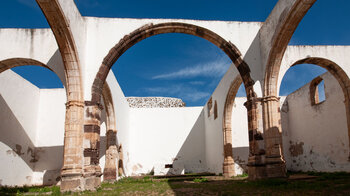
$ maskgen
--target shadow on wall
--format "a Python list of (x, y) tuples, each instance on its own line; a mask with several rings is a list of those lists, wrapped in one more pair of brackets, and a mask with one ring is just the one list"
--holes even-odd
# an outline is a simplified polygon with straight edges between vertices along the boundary
[(240, 174), (241, 173), (248, 173), (248, 168), (247, 166), (249, 154), (249, 147), (234, 147), (233, 149), (232, 147), (232, 152), (235, 165), (235, 173), (237, 174), (238, 171), (236, 170), (241, 170)]
[(6, 151), (6, 155), (10, 158), (7, 160), (12, 160), (12, 163), (17, 166), (21, 166), (21, 163), (17, 161), (19, 157), (32, 171), (22, 169), (26, 167), (15, 168), (11, 165), (6, 165), (2, 164), (2, 171), (10, 173), (12, 176), (16, 177), (15, 181), (25, 181), (28, 185), (33, 177), (33, 172), (44, 172), (42, 183), (45, 185), (50, 185), (55, 184), (59, 181), (60, 171), (62, 167), (63, 150), (63, 146), (35, 147), (32, 141), (27, 134), (23, 127), (7, 104), (3, 97), (0, 94), (0, 117), (2, 121), (0, 125), (0, 135), (1, 133), (0, 141), (11, 149)]
[(15, 156), (13, 157), (19, 156), (27, 165), (29, 167), (34, 171), (34, 163), (38, 161), (35, 157), (35, 148), (33, 143), (22, 126), (13, 113), (2, 96), (0, 94), (0, 110), (1, 108), (0, 116), (2, 120), (0, 127), (0, 135), (1, 133), (0, 141), (7, 146), (13, 150), (5, 152), (9, 156)]
[[(178, 175), (186, 173), (206, 173), (209, 171), (206, 164), (205, 149), (206, 149), (205, 140), (205, 126), (204, 119), (205, 117), (203, 109), (197, 120), (175, 158), (173, 158), (173, 163), (164, 165), (164, 170), (166, 175)], [(247, 173), (247, 166), (249, 154), (249, 147), (232, 147), (233, 156), (235, 164), (235, 170), (241, 170), (240, 174), (241, 173)], [(219, 161), (223, 163), (223, 159)]]
[(186, 173), (201, 173), (206, 172), (205, 147), (205, 135), (204, 114), (204, 110), (202, 110), (184, 143), (181, 147), (175, 158), (173, 158), (173, 163), (164, 166), (168, 171), (163, 174), (170, 175), (178, 175)]

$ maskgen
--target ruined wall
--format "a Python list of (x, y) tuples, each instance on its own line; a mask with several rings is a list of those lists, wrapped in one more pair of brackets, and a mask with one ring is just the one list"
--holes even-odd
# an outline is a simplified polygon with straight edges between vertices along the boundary
[(180, 99), (176, 98), (166, 97), (128, 97), (126, 98), (129, 103), (129, 106), (133, 108), (161, 108), (180, 107), (185, 107), (186, 104)]
[[(131, 175), (139, 175), (142, 173), (150, 173), (153, 169), (155, 175), (172, 174), (180, 174), (185, 172), (196, 173), (205, 171), (205, 142), (204, 137), (205, 130), (204, 128), (202, 107), (187, 107), (183, 108), (132, 108), (130, 112), (130, 127), (133, 149), (131, 155), (133, 164), (131, 171)], [(166, 164), (173, 164), (173, 169), (165, 168), (165, 167)]]
[(61, 88), (62, 89), (40, 89), (40, 101), (38, 114), (37, 129), (37, 141), (35, 151), (32, 153), (36, 161), (34, 171), (33, 184), (54, 184), (58, 183), (63, 160), (63, 153), (64, 131), (65, 115), (66, 109), (65, 105), (66, 101), (66, 93), (65, 89)]
[(31, 156), (31, 151), (35, 148), (38, 113), (40, 93), (39, 89), (10, 70), (0, 73), (0, 116), (1, 120), (0, 127), (0, 166), (0, 185), (23, 185), (32, 183), (32, 176), (35, 164)]
[(59, 180), (60, 170), (62, 166), (64, 133), (65, 107), (66, 98), (65, 89), (40, 89), (10, 70), (0, 73), (0, 93), (1, 97), (0, 104), (0, 114), (2, 121), (0, 128), (1, 135), (0, 140), (0, 151), (1, 155), (0, 164), (2, 165), (0, 172), (1, 185), (9, 185), (13, 186), (28, 185), (56, 184)]
[(350, 171), (350, 165), (348, 160), (349, 150), (349, 146), (347, 125), (345, 113), (344, 96), (340, 86), (336, 79), (328, 72), (320, 76), (324, 79), (326, 100), (318, 105), (311, 105), (310, 96), (310, 82), (293, 93), (287, 96), (283, 103), (282, 110), (282, 118), (283, 138), (284, 152), (287, 164), (287, 169), (295, 171), (322, 171), (326, 172), (343, 171)]

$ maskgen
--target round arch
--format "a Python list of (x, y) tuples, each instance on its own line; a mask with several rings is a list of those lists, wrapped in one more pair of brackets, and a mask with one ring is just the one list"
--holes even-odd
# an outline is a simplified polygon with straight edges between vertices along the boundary
[(235, 175), (233, 154), (232, 147), (232, 123), (231, 121), (233, 105), (235, 101), (235, 98), (240, 86), (242, 83), (242, 78), (238, 75), (233, 81), (230, 86), (229, 90), (227, 94), (224, 107), (223, 118), (223, 132), (224, 156), (223, 171), (223, 175), (226, 177), (231, 177)]
[[(280, 69), (281, 63), (288, 44), (300, 22), (312, 6), (317, 0), (294, 0), (289, 9), (288, 6), (281, 14), (275, 27), (277, 29), (269, 29), (273, 30), (273, 34), (271, 40), (270, 39), (271, 47), (267, 59), (265, 71), (263, 91), (263, 95), (266, 97), (273, 96), (277, 97), (277, 90), (278, 76)], [(267, 24), (268, 23), (275, 20), (267, 20)], [(282, 2), (277, 2), (282, 4)]]
[[(344, 96), (344, 100), (346, 115), (347, 122), (348, 134), (349, 142), (350, 140), (350, 78), (340, 66), (334, 62), (328, 59), (317, 57), (309, 57), (297, 61), (291, 65), (291, 67), (296, 65), (303, 64), (310, 64), (317, 65), (325, 69), (329, 72), (335, 77), (342, 89)], [(349, 143), (349, 150), (350, 148), (350, 141)], [(350, 159), (350, 155), (349, 153), (349, 157)]]
[(43, 63), (39, 61), (33, 59), (21, 58), (9, 58), (11, 59), (7, 59), (0, 61), (0, 73), (2, 73), (2, 72), (15, 67), (29, 65), (34, 65), (46, 68), (54, 72), (53, 70)]
[(218, 47), (224, 52), (225, 52), (235, 65), (237, 68), (241, 76), (245, 86), (247, 95), (248, 98), (256, 96), (253, 89), (254, 82), (250, 75), (250, 69), (247, 63), (243, 60), (240, 52), (235, 45), (227, 41), (215, 33), (205, 28), (190, 24), (174, 22), (169, 23), (151, 24), (142, 27), (138, 29), (127, 35), (122, 39), (112, 48), (104, 59), (101, 65), (93, 83), (92, 88), (92, 93), (91, 102), (100, 102), (101, 96), (103, 89), (103, 85), (110, 70), (113, 64), (118, 60), (121, 55), (134, 45), (139, 42), (149, 37), (160, 34), (173, 33), (180, 33), (192, 35), (205, 39), (212, 43)]
[(106, 125), (107, 131), (112, 130), (116, 130), (116, 119), (115, 114), (114, 105), (112, 97), (112, 94), (109, 85), (106, 83), (105, 82), (103, 89), (102, 98), (103, 96), (104, 105), (106, 110), (106, 114), (107, 120)]
[(48, 69), (57, 75), (60, 80), (62, 84), (66, 89), (66, 93), (67, 99), (68, 101), (68, 89), (65, 82), (62, 81), (62, 80), (55, 71), (45, 64), (39, 61), (34, 59), (24, 58), (10, 58), (8, 59), (7, 59), (0, 61), (0, 74), (5, 71), (9, 69), (11, 69), (15, 67), (31, 65), (42, 67)]

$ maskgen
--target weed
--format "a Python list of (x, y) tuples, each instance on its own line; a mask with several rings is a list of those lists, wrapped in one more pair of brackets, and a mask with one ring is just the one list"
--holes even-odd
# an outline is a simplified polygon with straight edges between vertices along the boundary
[(239, 178), (248, 177), (248, 174), (246, 173), (241, 174), (236, 176), (233, 176), (233, 178)]
[(204, 182), (208, 182), (209, 180), (206, 178), (196, 178), (192, 181), (195, 182), (200, 183)]

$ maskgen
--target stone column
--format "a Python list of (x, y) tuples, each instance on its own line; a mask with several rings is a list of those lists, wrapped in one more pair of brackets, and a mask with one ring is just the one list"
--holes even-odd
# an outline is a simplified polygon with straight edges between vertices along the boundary
[(235, 175), (234, 164), (232, 149), (232, 132), (231, 128), (224, 128), (224, 156), (223, 171), (223, 175), (226, 179)]
[(266, 171), (267, 177), (271, 178), (276, 177), (286, 177), (286, 170), (285, 161), (283, 157), (282, 138), (281, 120), (280, 107), (280, 102), (278, 97), (274, 96), (270, 96), (262, 98), (263, 108), (264, 132), (266, 153), (265, 157), (266, 165)]
[(105, 166), (103, 174), (104, 178), (103, 177), (104, 181), (108, 181), (111, 182), (116, 181), (117, 177), (117, 163), (118, 153), (118, 149), (116, 141), (117, 130), (108, 130), (107, 133), (107, 142), (106, 149), (105, 162)]
[(84, 167), (85, 189), (88, 190), (94, 190), (101, 185), (101, 169), (99, 165), (99, 160), (100, 138), (100, 125), (102, 105), (98, 103), (87, 101), (85, 101), (85, 111), (84, 134)]
[(248, 118), (249, 140), (249, 150), (248, 167), (248, 171), (249, 179), (253, 180), (258, 179), (266, 178), (265, 163), (265, 150), (264, 137), (262, 121), (262, 110), (261, 101), (259, 98), (251, 97), (244, 105), (246, 106), (248, 113)]
[(84, 103), (79, 101), (70, 101), (66, 103), (65, 135), (64, 138), (64, 149), (63, 166), (61, 172), (61, 183), (60, 187), (62, 192), (69, 191), (79, 191), (84, 190), (83, 169), (83, 130), (84, 108)]
[(118, 148), (119, 157), (118, 166), (118, 176), (125, 176), (124, 172), (124, 168), (123, 159), (124, 161), (123, 154), (123, 148), (121, 143)]

